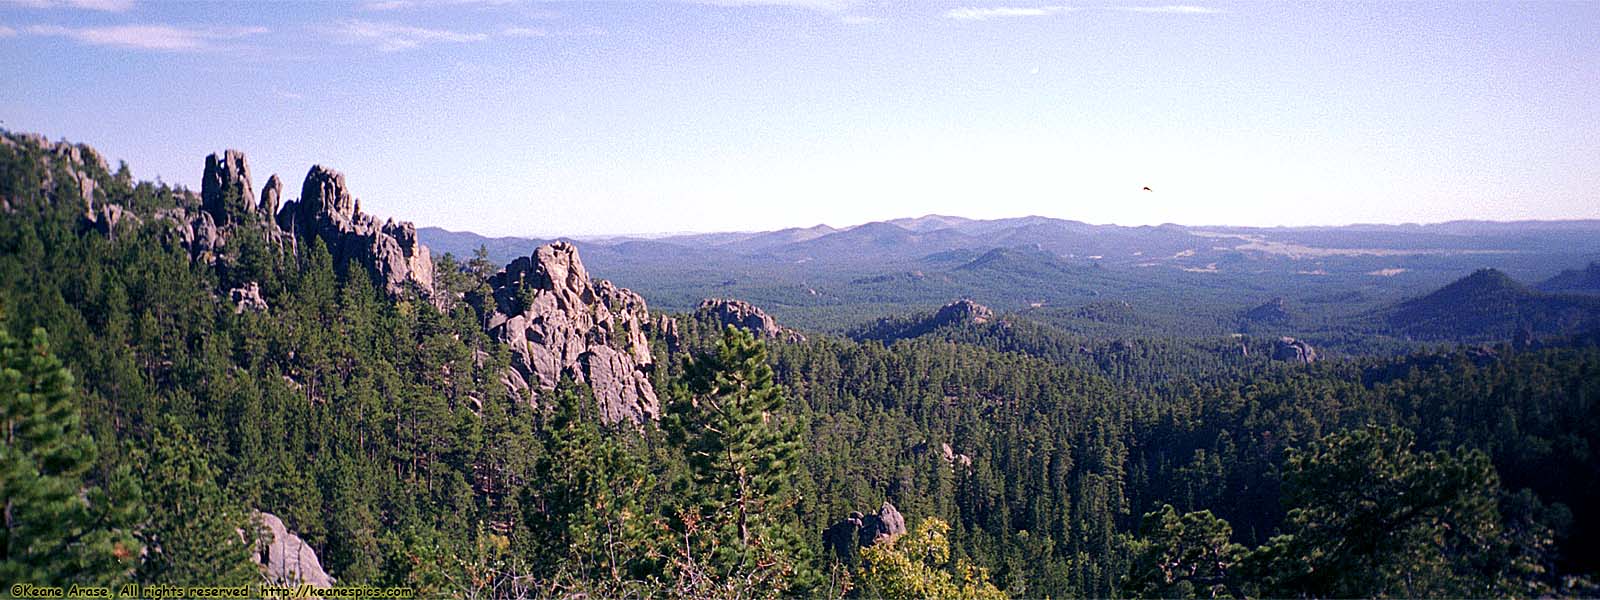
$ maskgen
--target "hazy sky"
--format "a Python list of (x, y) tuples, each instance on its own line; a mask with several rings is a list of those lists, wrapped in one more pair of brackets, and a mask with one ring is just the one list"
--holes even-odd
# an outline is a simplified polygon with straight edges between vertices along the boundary
[(616, 2), (410, 1), (262, 3), (125, 0), (0, 0), (0, 127), (85, 142), (131, 164), (137, 176), (197, 187), (205, 154), (227, 148), (246, 150), (258, 186), (276, 171), (294, 194), (314, 162), (342, 170), (367, 212), (500, 236), (768, 229), (940, 213), (982, 218), (1036, 214), (1100, 223), (1285, 225), (1530, 218), (1600, 218), (1600, 2), (1478, 3), (1084, 3), (774, 0)]

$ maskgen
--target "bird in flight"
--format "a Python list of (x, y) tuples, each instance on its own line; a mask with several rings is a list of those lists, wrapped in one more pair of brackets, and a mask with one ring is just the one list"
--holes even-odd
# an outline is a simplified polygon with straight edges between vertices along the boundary
[(1144, 188), (1143, 186), (1143, 191), (1149, 192), (1153, 191), (1149, 186), (1145, 186)]

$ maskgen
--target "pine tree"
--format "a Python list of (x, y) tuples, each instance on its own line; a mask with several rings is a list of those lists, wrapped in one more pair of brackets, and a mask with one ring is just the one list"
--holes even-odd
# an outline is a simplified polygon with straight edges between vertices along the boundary
[(29, 344), (13, 338), (0, 319), (0, 416), (4, 426), (5, 444), (0, 449), (0, 498), (3, 502), (4, 529), (0, 533), (0, 582), (32, 582), (42, 585), (71, 583), (113, 585), (130, 574), (141, 547), (131, 534), (132, 526), (142, 517), (137, 488), (124, 470), (114, 474), (107, 488), (85, 484), (85, 478), (98, 457), (96, 443), (81, 430), (73, 376), (51, 352), (43, 329), (36, 329)]
[(774, 382), (765, 346), (747, 332), (727, 326), (714, 354), (685, 360), (683, 379), (674, 387), (665, 425), (670, 439), (682, 449), (690, 466), (692, 484), (684, 490), (693, 502), (680, 516), (679, 531), (685, 541), (677, 551), (681, 589), (691, 594), (741, 595), (741, 585), (766, 593), (781, 593), (792, 586), (802, 589), (820, 582), (808, 562), (810, 546), (801, 541), (795, 529), (795, 509), (798, 499), (791, 486), (797, 471), (798, 434), (781, 411), (786, 403), (785, 391)]
[(1233, 583), (1229, 577), (1229, 571), (1245, 553), (1244, 547), (1231, 542), (1232, 528), (1227, 522), (1212, 515), (1210, 511), (1198, 511), (1179, 515), (1171, 505), (1163, 505), (1162, 509), (1144, 514), (1138, 538), (1129, 542), (1129, 553), (1132, 559), (1132, 572), (1124, 582), (1123, 591), (1137, 597), (1173, 598), (1178, 597), (1217, 597), (1237, 595), (1230, 587)]
[(218, 471), (208, 463), (197, 440), (179, 425), (170, 421), (151, 443), (151, 454), (140, 477), (149, 487), (146, 500), (156, 507), (140, 533), (149, 552), (138, 573), (142, 581), (182, 585), (241, 585), (253, 582), (259, 577), (253, 557), (255, 524), (245, 508), (232, 501), (217, 483)]
[(1492, 551), (1499, 545), (1498, 478), (1486, 455), (1477, 451), (1415, 452), (1412, 432), (1401, 428), (1367, 428), (1321, 438), (1302, 451), (1290, 451), (1285, 469), (1285, 504), (1291, 507), (1282, 534), (1252, 554), (1246, 567), (1265, 582), (1265, 596), (1324, 596), (1479, 597), (1493, 592)]
[(554, 394), (555, 408), (543, 427), (544, 450), (539, 457), (526, 503), (527, 525), (537, 541), (532, 564), (546, 567), (545, 575), (556, 574), (598, 585), (596, 592), (615, 591), (650, 574), (655, 566), (649, 556), (654, 532), (645, 500), (655, 482), (634, 450), (623, 445), (616, 434), (602, 433), (589, 390), (564, 379)]

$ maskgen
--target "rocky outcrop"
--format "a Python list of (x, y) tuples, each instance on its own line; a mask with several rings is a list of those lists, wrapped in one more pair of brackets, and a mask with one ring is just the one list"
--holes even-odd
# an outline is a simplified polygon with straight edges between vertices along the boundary
[[(67, 200), (82, 204), (84, 219), (92, 224), (97, 222), (102, 213), (96, 209), (96, 197), (103, 196), (95, 175), (110, 173), (103, 156), (87, 145), (50, 141), (42, 135), (29, 133), (14, 134), (0, 131), (0, 146), (20, 153), (35, 150), (39, 152), (37, 158), (42, 174), (39, 191), (51, 201)], [(63, 187), (64, 181), (57, 179), (57, 169), (51, 167), (52, 163), (61, 167), (75, 192), (68, 192)], [(6, 201), (6, 213), (13, 209)]]
[(336, 580), (325, 572), (319, 561), (315, 551), (293, 532), (289, 531), (280, 518), (270, 513), (258, 512), (261, 528), (258, 543), (257, 561), (261, 566), (265, 577), (270, 583), (282, 585), (293, 585), (302, 583), (320, 587), (330, 587)]
[(896, 536), (903, 534), (907, 531), (905, 519), (891, 503), (885, 501), (877, 513), (867, 514), (852, 512), (844, 519), (828, 527), (823, 533), (823, 545), (840, 560), (848, 564), (855, 564), (859, 548), (870, 547)]
[(664, 314), (657, 317), (652, 326), (652, 333), (663, 341), (669, 353), (676, 353), (680, 351), (682, 346), (682, 340), (677, 319), (669, 315)]
[(371, 269), (389, 294), (398, 295), (411, 286), (426, 297), (433, 297), (433, 263), (428, 249), (418, 241), (414, 225), (409, 222), (396, 222), (391, 219), (381, 224), (373, 216), (360, 211), (359, 203), (350, 193), (342, 173), (317, 165), (308, 171), (299, 200), (286, 202), (276, 217), (277, 225), (300, 241), (316, 236), (322, 240), (338, 266), (352, 260)]
[(704, 300), (697, 309), (696, 316), (714, 320), (724, 326), (732, 326), (747, 330), (759, 337), (797, 341), (804, 341), (804, 336), (791, 329), (779, 326), (775, 319), (757, 307), (745, 301), (730, 299), (713, 298)]
[(627, 420), (639, 422), (659, 416), (659, 403), (649, 377), (654, 365), (644, 328), (651, 321), (643, 297), (607, 282), (591, 280), (572, 243), (559, 242), (538, 248), (532, 256), (519, 258), (489, 279), (495, 305), (487, 308), (489, 334), (511, 347), (512, 371), (505, 377), (507, 386), (534, 394), (554, 388), (563, 376), (588, 384), (593, 389), (603, 421), (611, 423)]
[(992, 321), (994, 317), (993, 311), (987, 307), (968, 299), (961, 299), (944, 306), (935, 314), (934, 320), (939, 326), (968, 323), (977, 324), (983, 324)]
[[(957, 464), (961, 464), (963, 468), (970, 469), (972, 464), (972, 458), (968, 455), (955, 452), (954, 448), (947, 442), (942, 442), (938, 444), (939, 450), (939, 455), (947, 464), (953, 468)], [(912, 453), (920, 456), (925, 455), (933, 449), (932, 445), (928, 441), (924, 441), (912, 447)]]
[(1274, 360), (1305, 364), (1309, 364), (1318, 360), (1317, 351), (1307, 342), (1290, 337), (1282, 337), (1274, 343), (1272, 356)]
[(262, 295), (258, 283), (253, 281), (244, 286), (230, 290), (230, 301), (236, 305), (236, 314), (249, 310), (255, 312), (264, 312), (268, 310), (268, 306)]
[(274, 173), (264, 186), (260, 198), (260, 203), (258, 207), (262, 214), (271, 216), (275, 219), (280, 207), (283, 185), (280, 178)]
[(1244, 318), (1248, 321), (1267, 324), (1281, 324), (1289, 321), (1291, 317), (1286, 300), (1280, 296), (1244, 312)]
[[(207, 157), (201, 183), (202, 208), (211, 215), (215, 223), (222, 226), (233, 225), (240, 216), (235, 214), (236, 210), (229, 206), (229, 200), (233, 199), (238, 205), (252, 211), (257, 209), (248, 165), (242, 152), (230, 149), (220, 155), (212, 154)], [(270, 220), (272, 213), (267, 213), (266, 217)]]

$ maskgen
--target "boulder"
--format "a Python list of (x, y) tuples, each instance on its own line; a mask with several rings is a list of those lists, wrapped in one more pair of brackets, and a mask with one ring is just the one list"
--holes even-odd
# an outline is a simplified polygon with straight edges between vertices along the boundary
[(899, 535), (903, 534), (907, 531), (905, 519), (891, 503), (885, 501), (877, 514), (863, 516), (859, 537), (862, 547), (869, 547)]
[(905, 533), (907, 529), (904, 516), (889, 502), (885, 501), (877, 513), (867, 514), (852, 512), (844, 519), (833, 524), (823, 531), (823, 541), (825, 548), (841, 561), (850, 564), (855, 564), (859, 548), (870, 547)]
[(1273, 358), (1275, 360), (1307, 364), (1315, 362), (1318, 358), (1317, 350), (1308, 343), (1291, 337), (1283, 337), (1274, 343)]
[(295, 534), (288, 530), (280, 518), (270, 513), (259, 512), (261, 531), (258, 537), (258, 550), (257, 559), (268, 582), (281, 585), (294, 585), (302, 583), (320, 587), (330, 587), (336, 580), (324, 571), (314, 550)]

